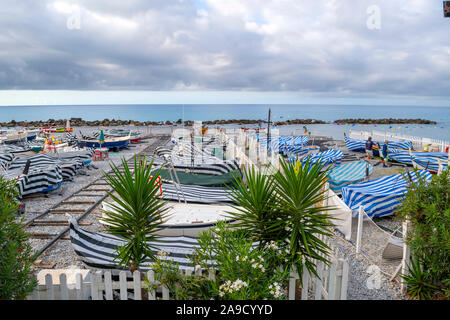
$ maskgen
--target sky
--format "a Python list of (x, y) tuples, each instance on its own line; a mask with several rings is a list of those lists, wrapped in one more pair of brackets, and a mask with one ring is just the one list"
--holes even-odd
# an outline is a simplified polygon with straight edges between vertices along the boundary
[(0, 105), (136, 103), (296, 103), (420, 105), (450, 106), (450, 18), (443, 18), (442, 0), (413, 0), (403, 1), (381, 0), (185, 0), (100, 0), (52, 1), (0, 0)]

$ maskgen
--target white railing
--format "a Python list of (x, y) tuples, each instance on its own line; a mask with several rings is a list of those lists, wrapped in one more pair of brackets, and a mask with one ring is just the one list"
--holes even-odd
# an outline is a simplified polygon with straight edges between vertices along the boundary
[[(149, 288), (139, 272), (135, 271), (130, 279), (131, 274), (120, 270), (118, 281), (113, 281), (112, 271), (97, 271), (85, 270), (75, 273), (71, 270), (42, 270), (38, 276), (44, 280), (39, 283), (33, 293), (27, 299), (32, 300), (113, 300), (115, 296), (121, 300), (126, 300), (130, 297), (135, 300), (142, 300), (142, 293), (147, 291), (149, 300), (167, 300), (171, 299), (169, 288), (160, 285), (155, 279), (155, 274), (152, 270), (145, 274), (147, 281), (157, 287), (156, 291)], [(300, 300), (319, 300), (323, 299), (336, 300), (346, 300), (347, 296), (348, 272), (348, 264), (345, 260), (332, 258), (330, 266), (321, 262), (317, 262), (317, 272), (320, 278), (308, 273), (305, 266), (303, 273), (303, 287)], [(294, 301), (296, 290), (296, 281), (299, 277), (297, 272), (293, 271), (288, 284), (286, 298)], [(212, 280), (215, 274), (209, 273), (202, 275), (201, 268), (196, 268), (195, 275), (200, 277), (205, 276)], [(186, 270), (185, 275), (191, 275), (193, 270)]]
[(355, 139), (360, 139), (365, 140), (369, 137), (371, 137), (376, 141), (387, 140), (385, 139), (396, 141), (411, 141), (415, 147), (423, 149), (426, 145), (430, 144), (439, 147), (440, 152), (445, 152), (446, 148), (450, 146), (450, 142), (445, 140), (429, 138), (413, 136), (406, 135), (388, 132), (384, 132), (375, 130), (370, 131), (358, 131), (350, 130), (349, 137)]

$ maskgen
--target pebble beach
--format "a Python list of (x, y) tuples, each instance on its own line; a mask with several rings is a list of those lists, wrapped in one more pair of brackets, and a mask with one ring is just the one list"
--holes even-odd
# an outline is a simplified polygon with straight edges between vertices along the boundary
[[(394, 300), (402, 298), (398, 277), (390, 282), (390, 277), (394, 272), (401, 260), (388, 261), (381, 258), (381, 252), (386, 244), (389, 234), (377, 226), (377, 224), (393, 230), (402, 226), (393, 217), (375, 218), (373, 222), (364, 222), (364, 233), (361, 253), (356, 254), (355, 249), (356, 228), (357, 220), (353, 219), (352, 239), (349, 241), (336, 231), (331, 239), (331, 246), (336, 255), (348, 261), (349, 269), (348, 299), (355, 300)], [(26, 209), (22, 219), (27, 220), (31, 219), (86, 185), (102, 177), (104, 171), (109, 171), (111, 163), (120, 164), (122, 157), (129, 161), (136, 153), (168, 144), (171, 138), (168, 134), (171, 130), (170, 126), (159, 126), (148, 134), (148, 129), (140, 129), (147, 132), (147, 137), (140, 142), (118, 152), (110, 152), (108, 161), (96, 161), (76, 175), (72, 181), (64, 183), (61, 188), (46, 195), (27, 197), (24, 201)], [(73, 250), (70, 240), (66, 238), (58, 241), (42, 254), (39, 258), (44, 265), (53, 264), (53, 269), (83, 269), (87, 268)], [(95, 232), (105, 232), (104, 226), (99, 222), (101, 217), (100, 206), (98, 206), (81, 220), (83, 229)], [(338, 148), (347, 154), (353, 154), (357, 157), (363, 158), (363, 153), (350, 152), (346, 149), (345, 144), (342, 140), (336, 140), (332, 138), (315, 136), (312, 140), (321, 145), (321, 149)], [(384, 168), (378, 164), (379, 160), (370, 160), (375, 169), (370, 179), (398, 173), (405, 169), (395, 166)], [(380, 282), (378, 287), (370, 286), (369, 282), (373, 272), (369, 267), (373, 268), (374, 264), (380, 271)], [(44, 219), (57, 220), (69, 219), (69, 214), (49, 214)], [(53, 231), (55, 227), (35, 226), (29, 231), (42, 233)], [(30, 241), (34, 249), (38, 249), (49, 240), (32, 238)], [(85, 132), (94, 129), (91, 127), (76, 127), (73, 132)], [(77, 205), (69, 205), (70, 210), (78, 209)], [(79, 196), (77, 200), (84, 201), (87, 197)], [(36, 268), (35, 273), (39, 272), (42, 268)], [(100, 195), (105, 191), (99, 191)]]

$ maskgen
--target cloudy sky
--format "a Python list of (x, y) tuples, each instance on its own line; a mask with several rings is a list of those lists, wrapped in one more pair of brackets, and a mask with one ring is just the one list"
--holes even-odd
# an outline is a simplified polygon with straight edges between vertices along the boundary
[(403, 1), (381, 0), (169, 0), (104, 0), (52, 1), (0, 0), (0, 105), (66, 103), (260, 103), (268, 101), (272, 103), (376, 103), (442, 105), (450, 106), (450, 19), (443, 18), (442, 0), (409, 0)]

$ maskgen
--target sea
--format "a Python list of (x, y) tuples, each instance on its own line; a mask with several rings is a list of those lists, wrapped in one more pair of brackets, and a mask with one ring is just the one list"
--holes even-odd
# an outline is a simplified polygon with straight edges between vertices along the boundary
[[(52, 105), (30, 106), (0, 106), (0, 122), (19, 121), (35, 121), (39, 120), (81, 118), (85, 120), (96, 120), (111, 119), (146, 121), (175, 121), (179, 119), (196, 121), (242, 119), (263, 120), (267, 121), (269, 109), (271, 110), (271, 118), (273, 122), (300, 119), (314, 119), (330, 122), (329, 124), (307, 125), (308, 130), (313, 134), (325, 135), (340, 139), (351, 130), (369, 131), (373, 130), (389, 132), (406, 135), (431, 138), (450, 141), (450, 107), (389, 106), (347, 105), (298, 105), (226, 104), (195, 104), (177, 105), (173, 104), (161, 105), (153, 104), (149, 105)], [(436, 125), (408, 124), (376, 125), (364, 125), (340, 123), (332, 123), (338, 119), (355, 118), (374, 119), (393, 118), (424, 119), (436, 121)], [(280, 134), (303, 133), (303, 125), (292, 125), (280, 127)]]

